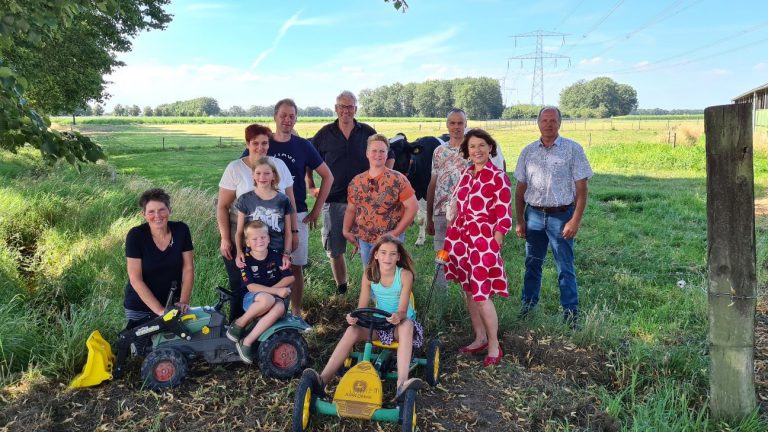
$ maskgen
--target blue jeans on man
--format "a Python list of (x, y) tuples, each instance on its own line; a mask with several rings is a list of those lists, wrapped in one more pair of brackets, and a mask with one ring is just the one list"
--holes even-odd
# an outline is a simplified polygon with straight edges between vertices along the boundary
[(523, 310), (529, 310), (538, 304), (542, 278), (542, 267), (549, 246), (551, 247), (558, 273), (558, 283), (560, 291), (560, 302), (565, 313), (577, 313), (578, 303), (578, 289), (575, 275), (573, 245), (573, 239), (565, 239), (562, 235), (564, 225), (572, 218), (574, 211), (574, 206), (570, 206), (564, 212), (546, 213), (528, 206), (525, 211), (526, 229), (526, 253), (524, 283), (522, 295)]

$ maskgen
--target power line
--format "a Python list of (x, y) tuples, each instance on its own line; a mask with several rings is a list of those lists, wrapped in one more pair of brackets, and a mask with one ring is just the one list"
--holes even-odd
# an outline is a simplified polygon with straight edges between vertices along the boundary
[(557, 59), (568, 59), (570, 64), (570, 57), (553, 53), (543, 51), (543, 39), (546, 37), (562, 37), (564, 45), (566, 33), (546, 32), (538, 29), (537, 31), (514, 35), (515, 39), (515, 45), (517, 42), (517, 38), (532, 37), (536, 37), (536, 52), (524, 55), (511, 57), (508, 59), (520, 59), (522, 64), (524, 59), (534, 59), (534, 70), (532, 82), (531, 105), (535, 105), (536, 97), (539, 96), (541, 101), (540, 105), (544, 106), (544, 93), (543, 62), (544, 59), (554, 59), (556, 64)]
[(570, 18), (574, 13), (586, 0), (581, 0), (576, 6), (567, 13), (566, 13), (562, 19), (557, 25), (553, 27), (553, 31), (556, 30)]
[[(710, 49), (715, 46), (758, 30), (764, 27), (768, 26), (768, 21), (766, 21), (736, 33), (714, 41), (702, 46), (669, 56), (638, 66), (633, 66), (628, 68), (616, 70), (609, 73), (629, 73), (659, 69), (666, 67), (677, 66), (695, 61), (699, 61), (715, 55), (708, 55), (695, 60), (678, 62), (671, 65), (659, 65), (662, 63), (683, 57), (702, 50)], [(715, 54), (719, 55), (729, 52), (733, 50), (726, 50)], [(753, 45), (755, 43), (751, 43), (740, 47), (738, 49)]]
[[(586, 32), (582, 36), (582, 41), (587, 38), (590, 34), (606, 21), (618, 8), (626, 0), (619, 0), (603, 17)], [(578, 41), (577, 43), (568, 47), (563, 53), (568, 53), (575, 47), (581, 45)]]
[(697, 0), (676, 10), (674, 9), (686, 0), (675, 0), (675, 1), (634, 30), (621, 37), (616, 38), (603, 43), (613, 43), (597, 54), (593, 57), (601, 57), (607, 52), (611, 50), (621, 43), (626, 41), (633, 37), (636, 34), (648, 28), (674, 16), (679, 14), (684, 11), (699, 3), (704, 0)]

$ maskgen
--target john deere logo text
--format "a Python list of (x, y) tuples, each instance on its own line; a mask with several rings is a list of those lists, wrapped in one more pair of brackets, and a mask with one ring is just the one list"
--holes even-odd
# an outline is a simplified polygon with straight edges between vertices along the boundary
[(367, 385), (365, 381), (361, 380), (358, 380), (354, 382), (353, 387), (353, 392), (358, 393), (363, 393), (367, 390)]

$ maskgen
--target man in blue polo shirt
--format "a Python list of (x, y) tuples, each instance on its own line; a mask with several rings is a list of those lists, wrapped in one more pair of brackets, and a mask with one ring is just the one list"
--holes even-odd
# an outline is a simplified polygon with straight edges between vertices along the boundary
[[(342, 233), (343, 220), (347, 205), (347, 189), (352, 179), (357, 175), (370, 169), (366, 155), (367, 139), (376, 132), (372, 127), (355, 119), (357, 100), (351, 91), (343, 91), (336, 98), (335, 110), (337, 114), (337, 120), (321, 128), (311, 141), (332, 173), (334, 181), (323, 208), (323, 225), (322, 234), (324, 247), (330, 259), (333, 274), (339, 295), (347, 292), (347, 270), (344, 256), (347, 242)], [(394, 155), (390, 152), (388, 156), (387, 165), (390, 169), (394, 162)], [(308, 181), (312, 186), (312, 181), (308, 177)]]
[[(276, 131), (270, 140), (267, 154), (280, 159), (286, 164), (294, 179), (294, 193), (297, 210), (298, 227), (293, 228), (293, 234), (299, 238), (298, 248), (292, 252), (292, 272), (295, 276), (295, 280), (291, 290), (291, 303), (293, 315), (299, 315), (301, 311), (304, 285), (303, 268), (308, 262), (308, 243), (309, 229), (314, 228), (334, 179), (328, 167), (311, 143), (305, 139), (291, 134), (297, 120), (297, 106), (292, 99), (284, 99), (277, 102), (274, 109), (274, 120), (276, 124)], [(304, 180), (306, 174), (316, 171), (322, 179), (313, 209), (309, 212), (306, 202), (306, 186)]]

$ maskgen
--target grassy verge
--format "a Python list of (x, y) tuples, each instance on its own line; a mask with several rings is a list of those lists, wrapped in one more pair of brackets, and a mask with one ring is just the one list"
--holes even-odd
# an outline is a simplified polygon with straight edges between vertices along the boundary
[[(547, 259), (540, 308), (528, 322), (517, 321), (524, 256), (523, 243), (509, 235), (502, 249), (510, 281), (510, 299), (496, 301), (502, 332), (532, 329), (545, 337), (568, 337), (579, 347), (598, 346), (611, 360), (612, 384), (590, 389), (606, 412), (633, 430), (720, 430), (726, 426), (712, 422), (707, 415), (706, 198), (704, 149), (700, 144), (673, 147), (663, 142), (668, 129), (566, 131), (562, 134), (583, 143), (596, 175), (590, 182), (590, 201), (576, 247), (581, 303), (585, 315), (581, 331), (571, 333), (560, 322), (556, 275), (551, 256)], [(196, 282), (192, 303), (212, 303), (215, 285), (223, 285), (226, 277), (218, 257), (218, 242), (211, 201), (224, 165), (238, 156), (243, 125), (210, 125), (168, 125), (84, 126), (85, 130), (105, 145), (111, 165), (87, 166), (81, 175), (66, 165), (46, 170), (31, 154), (1, 155), (0, 218), (0, 295), (12, 300), (0, 307), (0, 377), (7, 382), (20, 379), (19, 373), (32, 371), (65, 380), (84, 362), (84, 340), (90, 330), (100, 328), (112, 338), (123, 324), (121, 304), (125, 279), (123, 240), (128, 228), (140, 222), (135, 203), (138, 194), (150, 185), (168, 188), (174, 200), (174, 219), (186, 221), (192, 229), (196, 258)], [(307, 306), (311, 309), (326, 300), (335, 290), (318, 234), (310, 237), (311, 265), (307, 270)], [(501, 144), (511, 171), (521, 148), (537, 136), (534, 127), (492, 130)], [(406, 237), (417, 264), (417, 302), (423, 301), (431, 279), (433, 253), (429, 242), (423, 248), (411, 245), (416, 233), (411, 230)], [(454, 288), (446, 300), (445, 322), (426, 321), (435, 330), (452, 326), (467, 327), (462, 301)], [(387, 135), (401, 130), (413, 138), (430, 132), (405, 123), (381, 123), (376, 127)], [(755, 157), (756, 190), (763, 195), (768, 181), (768, 163), (762, 152)], [(177, 148), (157, 148), (158, 136), (176, 136), (188, 144)], [(361, 266), (358, 258), (349, 265), (353, 296), (357, 295)], [(758, 226), (758, 260), (765, 263), (768, 232)], [(765, 430), (768, 424), (756, 416), (741, 423), (740, 430)], [(298, 124), (301, 135), (312, 135), (322, 124)], [(218, 145), (218, 136), (231, 138), (230, 145)]]

